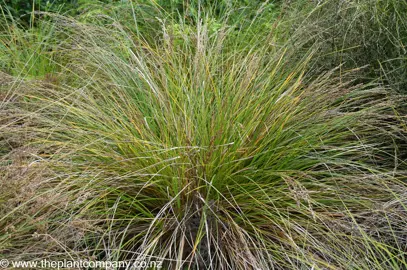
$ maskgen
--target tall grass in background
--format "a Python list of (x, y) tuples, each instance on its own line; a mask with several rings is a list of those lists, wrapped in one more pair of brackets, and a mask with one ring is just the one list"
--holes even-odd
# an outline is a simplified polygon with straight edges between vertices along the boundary
[(312, 12), (302, 15), (307, 24), (302, 21), (295, 26), (303, 29), (304, 36), (312, 36), (312, 40), (321, 44), (320, 56), (316, 62), (325, 68), (330, 69), (339, 65), (343, 65), (342, 69), (365, 67), (364, 75), (360, 75), (360, 81), (375, 81), (389, 85), (394, 89), (405, 94), (407, 90), (406, 79), (407, 71), (406, 67), (407, 53), (406, 49), (407, 35), (407, 2), (394, 0), (373, 0), (359, 1), (355, 0), (347, 1), (335, 0), (331, 1), (321, 1)]
[[(400, 112), (406, 97), (378, 81), (360, 83), (365, 70), (357, 67), (324, 63), (328, 56), (320, 53), (328, 43), (321, 42), (315, 30), (321, 21), (309, 20), (321, 10), (321, 6), (303, 6), (301, 17), (292, 6), (261, 5), (242, 12), (232, 6), (226, 8), (189, 6), (189, 16), (155, 5), (128, 3), (94, 13), (83, 13), (78, 20), (54, 14), (44, 14), (44, 27), (31, 30), (50, 34), (50, 38), (27, 47), (28, 52), (21, 57), (9, 58), (3, 70), (14, 76), (2, 75), (0, 89), (2, 96), (0, 137), (5, 150), (1, 151), (0, 214), (0, 255), (11, 260), (71, 259), (113, 260), (163, 260), (166, 269), (406, 269), (406, 163), (401, 157), (405, 131), (404, 117)], [(27, 37), (12, 34), (13, 27), (6, 25), (0, 44), (8, 44), (15, 37), (27, 42)], [(6, 54), (26, 52), (17, 46), (7, 46)], [(44, 50), (42, 46), (51, 46), (52, 57)], [(28, 59), (34, 55), (35, 62), (30, 65)], [(299, 21), (303, 24), (290, 32)], [(45, 71), (50, 65), (58, 68)]]
[(58, 69), (54, 61), (55, 54), (57, 53), (56, 48), (56, 43), (63, 41), (63, 36), (56, 37), (54, 29), (54, 25), (45, 20), (37, 22), (35, 27), (25, 28), (18, 20), (10, 16), (9, 11), (1, 7), (0, 30), (1, 39), (0, 44), (0, 66), (1, 70), (17, 77), (39, 77), (55, 73)]

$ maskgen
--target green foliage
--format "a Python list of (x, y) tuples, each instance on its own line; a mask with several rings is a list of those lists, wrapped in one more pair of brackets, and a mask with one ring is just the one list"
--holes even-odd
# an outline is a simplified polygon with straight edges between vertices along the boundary
[[(19, 25), (15, 22), (8, 22), (4, 21), (8, 26), (7, 31), (3, 32), (0, 44), (0, 69), (3, 71), (15, 76), (26, 77), (40, 77), (57, 71), (58, 69), (54, 62), (55, 54), (55, 45), (54, 26), (45, 20), (41, 22), (34, 28), (24, 29), (26, 28), (19, 28)], [(58, 37), (62, 39), (62, 35)]]
[(30, 25), (33, 16), (32, 12), (35, 11), (60, 12), (61, 13), (74, 14), (74, 9), (78, 7), (78, 0), (2, 0), (2, 4), (3, 8), (7, 10), (14, 18), (19, 20), (19, 22), (26, 26)]
[[(301, 1), (274, 3), (255, 1), (79, 1), (74, 18), (50, 12), (37, 17), (28, 29), (4, 13), (0, 31), (0, 68), (9, 74), (0, 73), (0, 241), (0, 253), (12, 260), (70, 259), (105, 260), (163, 260), (167, 269), (405, 269), (407, 169), (404, 150), (406, 138), (405, 96), (391, 89), (393, 80), (378, 78), (380, 74), (390, 75), (395, 67), (383, 65), (386, 61), (400, 56), (404, 42), (401, 21), (392, 13), (403, 9), (393, 0), (376, 1), (372, 12), (363, 1), (332, 1), (317, 4)], [(369, 69), (356, 69), (366, 64), (370, 64)]]

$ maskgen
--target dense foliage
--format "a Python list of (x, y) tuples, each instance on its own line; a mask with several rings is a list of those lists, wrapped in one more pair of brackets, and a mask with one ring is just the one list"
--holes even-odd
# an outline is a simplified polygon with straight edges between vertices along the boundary
[(43, 260), (162, 261), (165, 269), (407, 269), (407, 186), (406, 59), (405, 55), (407, 4), (398, 0), (258, 1), (160, 1), (136, 0), (132, 1), (42, 1), (5, 1), (0, 20), (0, 259), (35, 261)]

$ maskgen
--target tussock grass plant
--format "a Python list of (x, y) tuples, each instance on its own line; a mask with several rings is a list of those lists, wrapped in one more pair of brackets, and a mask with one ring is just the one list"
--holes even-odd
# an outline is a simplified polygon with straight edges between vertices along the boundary
[(55, 32), (69, 33), (69, 38), (58, 45), (58, 50), (71, 52), (62, 60), (54, 60), (60, 68), (54, 81), (36, 79), (20, 81), (2, 86), (18, 97), (10, 106), (14, 109), (0, 129), (2, 137), (20, 136), (23, 143), (2, 155), (2, 180), (0, 187), (0, 252), (10, 259), (35, 259), (163, 260), (166, 269), (406, 269), (406, 185), (405, 162), (399, 158), (399, 146), (396, 142), (403, 139), (403, 118), (396, 112), (404, 97), (379, 84), (356, 84), (357, 71), (330, 70), (316, 76), (310, 65), (315, 56), (314, 47), (300, 55), (292, 43), (272, 42), (281, 32), (270, 32), (267, 36), (255, 38), (256, 20), (264, 22), (261, 16), (254, 18), (247, 28), (237, 28), (226, 21), (215, 23), (202, 9), (193, 24), (170, 17), (156, 18), (155, 40), (145, 36), (146, 32), (133, 31), (110, 17), (103, 17), (111, 24), (89, 24), (67, 19), (54, 23)]

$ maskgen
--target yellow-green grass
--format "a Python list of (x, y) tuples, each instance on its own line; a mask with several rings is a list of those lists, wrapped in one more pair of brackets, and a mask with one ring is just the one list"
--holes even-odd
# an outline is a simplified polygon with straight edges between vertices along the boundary
[[(399, 158), (399, 140), (403, 140), (403, 118), (398, 112), (404, 97), (383, 86), (375, 84), (354, 84), (358, 71), (338, 69), (315, 75), (312, 65), (319, 43), (306, 51), (297, 48), (279, 32), (279, 25), (264, 25), (265, 17), (259, 16), (240, 29), (226, 20), (217, 22), (203, 9), (192, 23), (165, 13), (155, 23), (159, 25), (150, 36), (147, 30), (137, 31), (110, 17), (101, 23), (85, 23), (55, 15), (52, 25), (56, 35), (66, 35), (65, 41), (56, 44), (56, 51), (63, 56), (52, 58), (52, 62), (60, 70), (45, 78), (27, 79), (24, 69), (2, 88), (8, 95), (1, 104), (3, 109), (0, 135), (9, 143), (12, 138), (19, 138), (2, 156), (2, 181), (0, 187), (0, 255), (11, 260), (69, 259), (128, 260), (164, 260), (165, 269), (404, 269), (406, 246), (406, 184), (405, 161)], [(255, 33), (268, 33), (260, 38)]]

